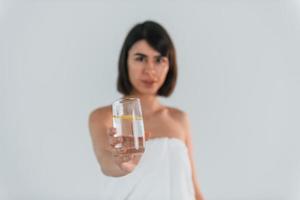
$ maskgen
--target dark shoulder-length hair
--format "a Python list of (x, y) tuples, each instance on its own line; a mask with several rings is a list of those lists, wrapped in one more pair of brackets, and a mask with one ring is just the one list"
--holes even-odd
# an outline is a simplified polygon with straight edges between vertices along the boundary
[(175, 87), (177, 78), (177, 67), (176, 54), (174, 46), (172, 41), (169, 35), (165, 29), (159, 24), (153, 21), (145, 21), (134, 26), (129, 32), (124, 42), (120, 53), (118, 65), (118, 72), (117, 87), (118, 91), (124, 95), (129, 95), (132, 91), (133, 87), (129, 79), (128, 68), (128, 52), (133, 45), (138, 41), (142, 40), (146, 40), (149, 45), (163, 56), (167, 57), (169, 61), (169, 69), (164, 82), (160, 89), (157, 91), (157, 95), (166, 97), (171, 95)]

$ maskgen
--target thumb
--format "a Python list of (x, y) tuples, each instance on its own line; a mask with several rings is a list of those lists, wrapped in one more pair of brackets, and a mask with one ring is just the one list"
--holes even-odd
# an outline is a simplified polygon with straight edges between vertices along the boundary
[(151, 136), (151, 132), (147, 131), (146, 133), (145, 131), (145, 140), (149, 140)]

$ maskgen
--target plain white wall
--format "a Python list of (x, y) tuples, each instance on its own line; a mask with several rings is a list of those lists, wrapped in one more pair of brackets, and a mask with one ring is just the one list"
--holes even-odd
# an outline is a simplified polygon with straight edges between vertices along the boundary
[(177, 50), (179, 67), (179, 79), (175, 93), (168, 99), (162, 99), (162, 102), (178, 107), (188, 112), (190, 116), (198, 176), (204, 194), (208, 200), (293, 200), (300, 199), (300, 166), (299, 128), (300, 98), (299, 90), (300, 82), (300, 3), (296, 1), (215, 1), (153, 1), (143, 2), (136, 0), (127, 1), (75, 0), (52, 1), (48, 0), (32, 1), (1, 0), (0, 5), (0, 140), (0, 199), (9, 200), (26, 199), (30, 200), (51, 199), (101, 199), (102, 176), (93, 153), (87, 125), (88, 114), (96, 107), (109, 104), (119, 96), (116, 90), (117, 62), (119, 51), (127, 31), (136, 23), (149, 19), (156, 20), (166, 27), (174, 41)]

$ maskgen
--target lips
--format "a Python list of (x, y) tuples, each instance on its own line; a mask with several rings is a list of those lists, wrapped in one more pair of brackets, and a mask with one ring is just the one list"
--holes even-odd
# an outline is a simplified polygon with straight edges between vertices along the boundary
[(152, 80), (143, 80), (141, 81), (147, 84), (151, 84), (155, 82)]
[(145, 86), (150, 87), (154, 85), (155, 81), (153, 80), (141, 80), (141, 81)]

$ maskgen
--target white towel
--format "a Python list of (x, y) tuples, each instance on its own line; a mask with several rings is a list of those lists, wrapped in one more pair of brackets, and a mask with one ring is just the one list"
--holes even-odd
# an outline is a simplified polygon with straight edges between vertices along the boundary
[(105, 186), (101, 192), (101, 199), (106, 200), (194, 200), (194, 192), (191, 169), (187, 148), (183, 141), (179, 139), (162, 137), (164, 138), (160, 138), (152, 139), (146, 142), (145, 152), (136, 168), (128, 175), (120, 177), (111, 177), (105, 176), (104, 184)]

